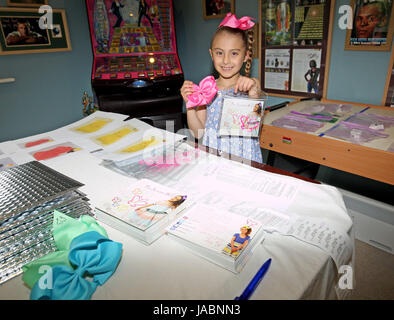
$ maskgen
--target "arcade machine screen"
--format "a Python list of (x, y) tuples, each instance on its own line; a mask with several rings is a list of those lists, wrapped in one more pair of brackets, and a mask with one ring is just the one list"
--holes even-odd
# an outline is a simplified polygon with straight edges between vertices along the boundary
[(179, 119), (179, 113), (182, 113), (182, 100), (179, 91), (184, 79), (179, 59), (177, 54), (172, 3), (172, 0), (86, 0), (94, 56), (92, 76), (92, 86), (100, 110), (121, 113), (136, 117), (150, 118), (153, 122), (168, 119)]

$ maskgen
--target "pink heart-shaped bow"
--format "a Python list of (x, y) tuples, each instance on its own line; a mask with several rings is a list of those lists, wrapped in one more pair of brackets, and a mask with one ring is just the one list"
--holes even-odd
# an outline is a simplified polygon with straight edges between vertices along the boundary
[(208, 76), (200, 81), (199, 85), (193, 84), (193, 88), (194, 92), (187, 97), (188, 101), (186, 104), (186, 108), (190, 108), (209, 104), (216, 94), (218, 90), (215, 80), (213, 76)]
[(220, 27), (225, 26), (233, 28), (237, 28), (243, 30), (247, 30), (253, 27), (256, 24), (251, 20), (255, 18), (253, 18), (246, 16), (243, 17), (239, 19), (237, 19), (236, 15), (231, 13), (228, 13), (219, 26)]

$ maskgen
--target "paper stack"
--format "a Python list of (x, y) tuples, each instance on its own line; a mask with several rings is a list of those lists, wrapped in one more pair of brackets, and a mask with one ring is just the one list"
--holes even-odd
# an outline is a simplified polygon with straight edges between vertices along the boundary
[(264, 233), (261, 222), (254, 219), (216, 208), (215, 207), (197, 204), (182, 214), (180, 218), (169, 226), (166, 230), (171, 238), (179, 242), (189, 248), (198, 255), (218, 265), (235, 273), (240, 272), (245, 265), (254, 250), (262, 241), (264, 237)]
[(149, 245), (163, 234), (166, 226), (175, 218), (177, 214), (188, 206), (191, 202), (187, 195), (147, 179), (141, 179), (124, 190), (120, 190), (112, 195), (96, 208), (96, 216), (98, 220), (122, 232), (131, 236), (145, 244)]
[(94, 215), (85, 195), (78, 190), (82, 184), (36, 161), (32, 161), (0, 172), (0, 284), (22, 273), (22, 266), (46, 254), (56, 250), (52, 234), (53, 210), (57, 210), (76, 219), (83, 214)]

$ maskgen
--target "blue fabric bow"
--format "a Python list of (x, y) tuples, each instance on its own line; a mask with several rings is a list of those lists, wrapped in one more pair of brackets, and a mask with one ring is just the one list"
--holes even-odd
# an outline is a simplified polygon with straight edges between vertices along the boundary
[[(120, 260), (122, 248), (122, 244), (111, 240), (107, 238), (95, 231), (91, 231), (82, 234), (72, 240), (70, 245), (69, 260), (74, 269), (64, 265), (57, 265), (51, 268), (37, 281), (32, 289), (30, 297), (33, 300), (85, 300), (90, 299), (98, 285), (103, 285), (113, 274)], [(85, 279), (86, 274), (94, 277), (92, 281)], [(51, 276), (48, 272), (52, 272)]]

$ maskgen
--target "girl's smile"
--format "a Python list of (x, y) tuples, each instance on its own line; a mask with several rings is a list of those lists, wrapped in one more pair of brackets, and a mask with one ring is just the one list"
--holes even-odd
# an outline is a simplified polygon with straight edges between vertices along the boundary
[(231, 76), (232, 71), (234, 68), (233, 66), (229, 67), (230, 66), (222, 66), (220, 67), (221, 71), (218, 71), (220, 75), (221, 73), (222, 77), (226, 77), (227, 74), (230, 74)]

